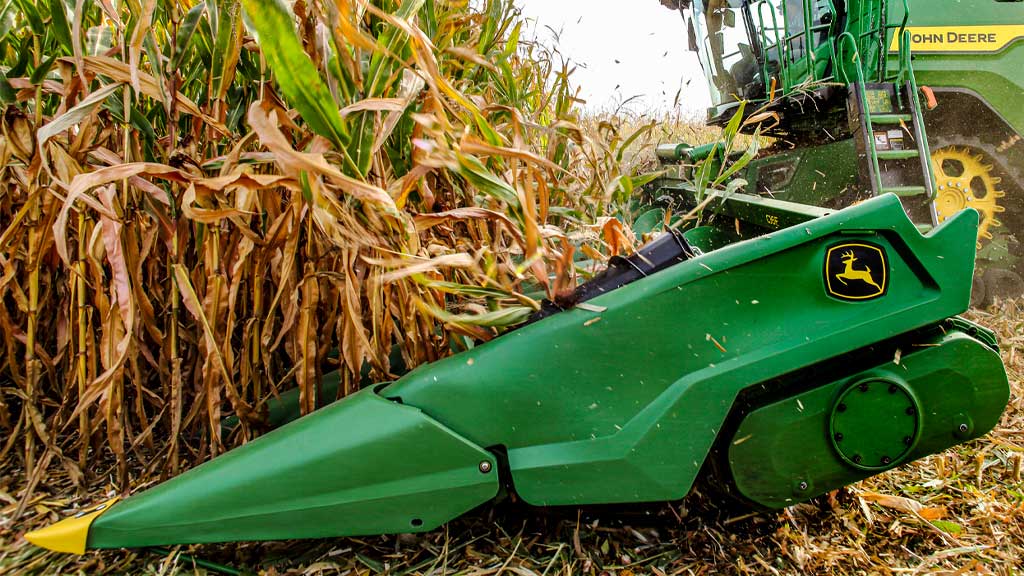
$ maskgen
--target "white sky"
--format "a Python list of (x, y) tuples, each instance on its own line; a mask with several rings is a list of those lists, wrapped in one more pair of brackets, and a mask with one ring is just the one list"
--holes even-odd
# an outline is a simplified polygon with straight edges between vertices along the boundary
[(572, 77), (587, 102), (586, 109), (594, 111), (614, 109), (622, 102), (633, 96), (641, 96), (628, 104), (634, 112), (659, 111), (672, 111), (677, 92), (682, 87), (678, 111), (702, 119), (709, 102), (705, 82), (696, 55), (687, 51), (685, 27), (680, 15), (661, 6), (658, 0), (516, 0), (526, 17), (535, 21), (531, 31), (533, 37), (544, 40), (553, 39), (552, 29), (559, 33), (557, 44), (561, 53), (580, 66)]

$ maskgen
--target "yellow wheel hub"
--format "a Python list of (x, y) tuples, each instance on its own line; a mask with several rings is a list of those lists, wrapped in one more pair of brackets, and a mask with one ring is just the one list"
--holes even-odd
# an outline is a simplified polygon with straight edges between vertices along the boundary
[(939, 222), (943, 222), (965, 208), (973, 208), (978, 211), (980, 216), (979, 237), (979, 249), (981, 239), (992, 240), (991, 229), (1003, 225), (996, 217), (1005, 210), (1000, 201), (1006, 194), (998, 188), (1002, 180), (993, 174), (993, 166), (988, 158), (973, 149), (950, 146), (932, 152), (932, 161), (936, 182), (936, 199), (935, 204)]

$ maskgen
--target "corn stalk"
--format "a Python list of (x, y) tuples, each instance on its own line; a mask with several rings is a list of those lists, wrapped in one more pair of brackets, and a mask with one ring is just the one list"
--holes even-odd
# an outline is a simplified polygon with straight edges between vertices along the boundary
[[(592, 183), (627, 177), (601, 158), (610, 148), (583, 138), (568, 69), (541, 46), (520, 40), (521, 18), (511, 1), (395, 0), (166, 2), (107, 3), (15, 0), (20, 10), (0, 38), (2, 120), (0, 218), (0, 343), (6, 352), (0, 368), (0, 427), (11, 437), (0, 448), (4, 466), (40, 480), (61, 470), (88, 470), (68, 475), (82, 489), (114, 477), (116, 490), (126, 490), (131, 469), (169, 476), (267, 430), (267, 400), (296, 387), (304, 413), (335, 399), (319, 393), (324, 373), (341, 370), (341, 396), (371, 382), (394, 379), (393, 351), (408, 369), (497, 336), (538, 309), (540, 297), (571, 289), (576, 279), (569, 236), (590, 230), (602, 213), (605, 189)], [(592, 251), (606, 257), (612, 251), (595, 236)]]

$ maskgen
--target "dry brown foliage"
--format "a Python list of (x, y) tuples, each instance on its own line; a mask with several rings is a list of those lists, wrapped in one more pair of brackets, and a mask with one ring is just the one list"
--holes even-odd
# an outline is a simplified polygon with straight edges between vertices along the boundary
[[(578, 126), (567, 65), (553, 61), (543, 47), (518, 41), (519, 14), (507, 0), (492, 0), (471, 8), (466, 2), (340, 2), (333, 6), (249, 2), (246, 10), (267, 10), (284, 18), (280, 32), (257, 44), (242, 25), (238, 1), (215, 5), (152, 2), (135, 29), (131, 7), (86, 6), (68, 28), (83, 39), (113, 29), (114, 43), (61, 58), (60, 34), (34, 29), (28, 16), (3, 40), (0, 55), (16, 58), (11, 41), (36, 47), (23, 76), (5, 80), (13, 90), (0, 121), (0, 392), (0, 456), (5, 476), (20, 477), (18, 515), (52, 474), (64, 475), (80, 491), (113, 478), (120, 491), (153, 473), (164, 478), (262, 432), (267, 398), (297, 387), (303, 412), (334, 399), (317, 397), (324, 372), (342, 370), (342, 396), (369, 382), (393, 378), (389, 357), (396, 348), (408, 368), (438, 359), (472, 340), (487, 340), (537, 309), (539, 299), (573, 286), (575, 270), (568, 231), (583, 231), (599, 217), (606, 197), (632, 175), (596, 158), (613, 152), (614, 141), (588, 140)], [(268, 69), (267, 61), (308, 65), (306, 79)], [(241, 425), (222, 435), (221, 422), (232, 415)], [(347, 136), (323, 131), (324, 124), (345, 128)]]

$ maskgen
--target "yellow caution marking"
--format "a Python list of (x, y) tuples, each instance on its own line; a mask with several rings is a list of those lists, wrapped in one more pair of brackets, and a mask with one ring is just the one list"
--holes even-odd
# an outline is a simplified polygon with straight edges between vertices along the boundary
[(81, 554), (85, 553), (89, 529), (94, 520), (112, 507), (119, 498), (115, 498), (99, 505), (84, 509), (73, 516), (60, 521), (50, 526), (26, 534), (25, 538), (34, 545), (60, 552), (68, 553)]

